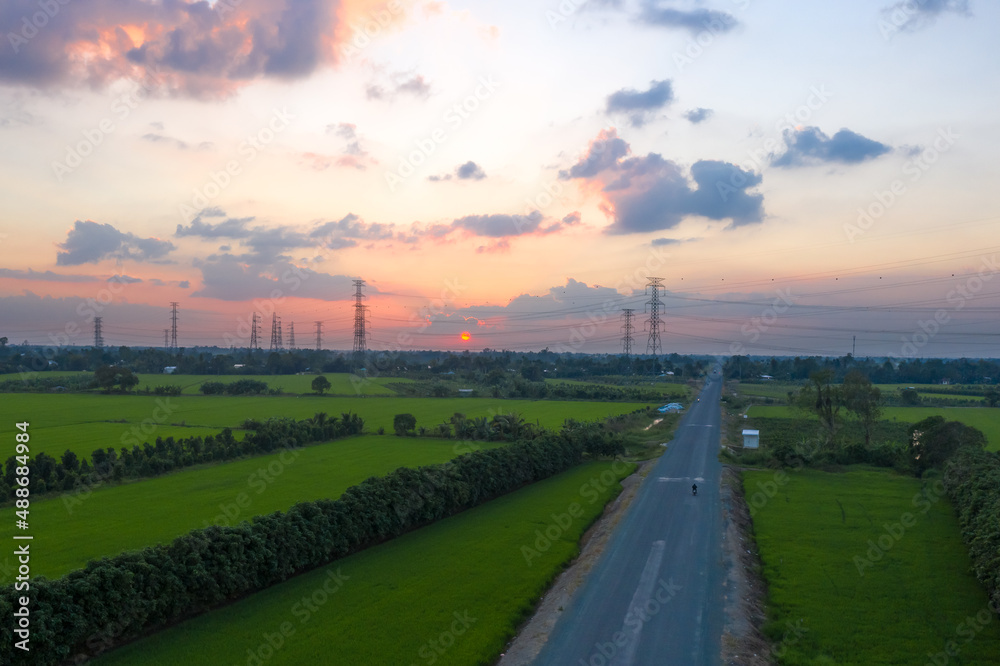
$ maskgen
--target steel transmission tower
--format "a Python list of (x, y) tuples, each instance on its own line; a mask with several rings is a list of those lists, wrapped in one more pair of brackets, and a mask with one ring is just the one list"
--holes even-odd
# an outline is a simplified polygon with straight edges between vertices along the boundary
[(252, 324), (250, 342), (248, 351), (251, 353), (259, 348), (258, 329), (258, 316), (255, 311), (252, 315)]
[(272, 352), (278, 351), (281, 347), (280, 334), (280, 321), (276, 313), (272, 314), (271, 332), (270, 345), (269, 350)]
[(633, 339), (632, 334), (634, 329), (632, 321), (634, 309), (625, 308), (623, 311), (622, 317), (624, 318), (625, 322), (622, 328), (624, 335), (622, 339), (623, 347), (623, 354), (626, 356), (630, 356), (632, 352), (632, 347)]
[(294, 322), (290, 322), (290, 333), (288, 347), (291, 350), (295, 349), (295, 335)]
[(651, 298), (647, 302), (649, 317), (647, 321), (649, 334), (646, 350), (646, 354), (650, 354), (657, 355), (661, 353), (660, 336), (660, 328), (661, 321), (659, 317), (660, 309), (663, 304), (659, 299), (659, 292), (663, 278), (653, 277), (648, 277), (649, 283), (646, 288), (650, 290)]
[(169, 329), (164, 329), (164, 350), (169, 349)]
[(315, 321), (316, 331), (316, 351), (321, 351), (322, 337), (321, 339), (322, 321)]
[(178, 302), (171, 302), (171, 307), (172, 311), (171, 316), (171, 337), (170, 346), (171, 350), (176, 351), (177, 349), (177, 318)]
[(360, 279), (352, 281), (356, 288), (355, 298), (354, 335), (353, 351), (355, 355), (363, 355), (367, 349), (365, 320), (366, 310), (363, 302), (365, 297), (362, 291), (365, 281)]
[(97, 348), (103, 348), (104, 344), (102, 333), (102, 317), (94, 317), (94, 346)]

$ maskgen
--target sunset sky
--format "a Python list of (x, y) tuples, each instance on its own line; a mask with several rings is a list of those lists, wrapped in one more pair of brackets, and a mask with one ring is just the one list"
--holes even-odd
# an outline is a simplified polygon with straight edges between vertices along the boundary
[(1000, 5), (980, 1), (838, 2), (559, 0), (372, 2), (358, 0), (5, 0), (0, 7), (0, 333), (14, 343), (87, 345), (93, 341), (92, 316), (101, 315), (106, 344), (162, 346), (172, 300), (179, 303), (179, 345), (247, 346), (250, 313), (263, 314), (265, 349), (272, 311), (295, 327), (296, 347), (312, 347), (316, 321), (322, 321), (324, 348), (351, 348), (354, 279), (365, 279), (372, 349), (493, 349), (621, 352), (621, 308), (636, 309), (634, 352), (646, 351), (646, 277), (662, 277), (662, 352), (845, 355), (856, 342), (858, 355), (1000, 357), (1000, 242), (998, 205)]

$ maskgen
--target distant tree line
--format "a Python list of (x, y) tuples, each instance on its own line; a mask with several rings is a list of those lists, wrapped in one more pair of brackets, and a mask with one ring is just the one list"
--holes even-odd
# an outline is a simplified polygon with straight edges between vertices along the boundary
[[(364, 422), (357, 414), (345, 413), (338, 418), (319, 413), (310, 419), (298, 421), (287, 418), (272, 418), (264, 421), (248, 420), (243, 426), (251, 430), (240, 441), (235, 438), (231, 429), (226, 427), (219, 435), (195, 436), (178, 439), (157, 437), (154, 443), (147, 442), (139, 446), (138, 440), (131, 446), (99, 448), (94, 450), (89, 461), (68, 450), (58, 460), (43, 452), (36, 454), (30, 463), (30, 489), (32, 496), (53, 492), (84, 492), (97, 486), (126, 479), (150, 478), (177, 469), (195, 465), (269, 453), (282, 447), (301, 446), (311, 442), (327, 441), (362, 433)], [(15, 483), (16, 458), (12, 456), (5, 461), (3, 476), (0, 480), (0, 501), (12, 500)]]
[(13, 622), (0, 625), (0, 663), (44, 666), (95, 653), (148, 632), (195, 615), (484, 502), (570, 468), (580, 462), (585, 449), (577, 430), (570, 429), (502, 447), (470, 453), (443, 464), (412, 469), (403, 467), (383, 477), (374, 477), (348, 489), (339, 499), (302, 502), (283, 513), (258, 516), (234, 526), (200, 528), (170, 542), (90, 562), (83, 568), (56, 580), (33, 578), (29, 591), (15, 591), (13, 584), (0, 589), (0, 615), (11, 618), (17, 596), (29, 596), (32, 620), (31, 653), (14, 649)]

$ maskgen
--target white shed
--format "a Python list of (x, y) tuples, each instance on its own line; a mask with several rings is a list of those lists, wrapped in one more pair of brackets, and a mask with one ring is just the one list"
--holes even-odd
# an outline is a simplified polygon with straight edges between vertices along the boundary
[(755, 449), (759, 448), (759, 430), (745, 429), (742, 430), (743, 440), (743, 447), (748, 448)]

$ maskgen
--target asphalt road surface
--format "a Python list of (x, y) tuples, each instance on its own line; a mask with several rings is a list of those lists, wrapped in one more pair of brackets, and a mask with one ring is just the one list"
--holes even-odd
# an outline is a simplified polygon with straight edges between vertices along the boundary
[[(717, 458), (720, 442), (720, 379), (714, 374), (681, 420), (673, 440), (646, 479), (595, 568), (558, 621), (534, 666), (672, 666), (719, 665), (724, 618), (723, 583), (726, 573), (721, 549), (722, 507), (720, 496), (721, 466)], [(692, 496), (692, 483), (698, 483), (698, 496)]]

